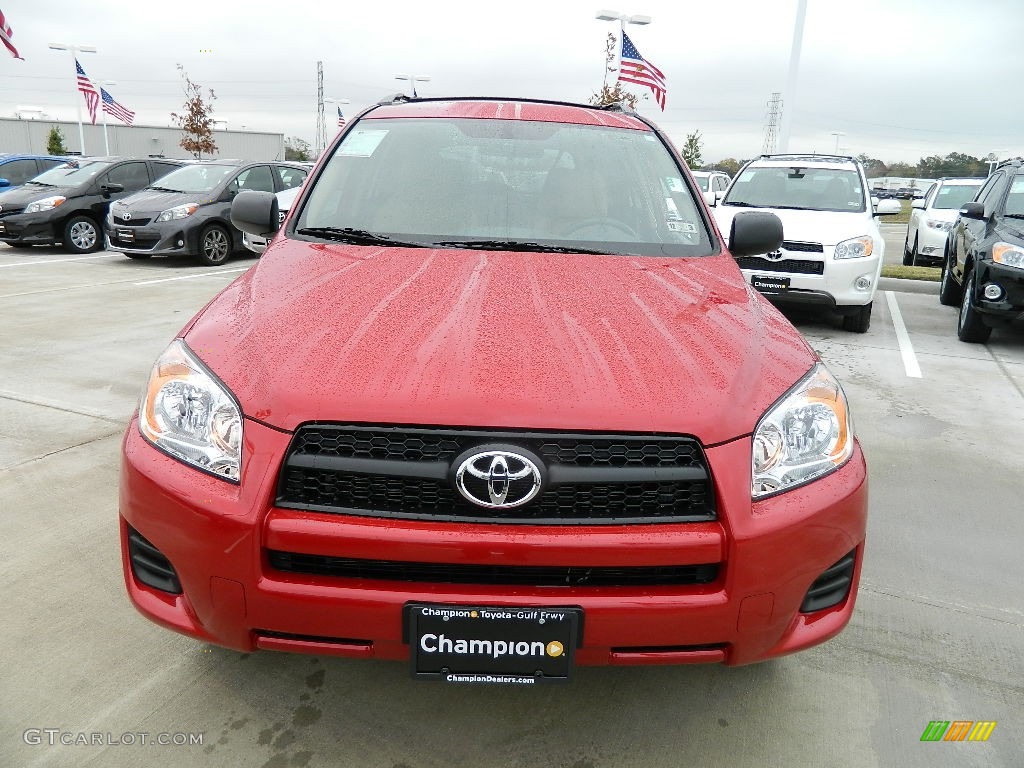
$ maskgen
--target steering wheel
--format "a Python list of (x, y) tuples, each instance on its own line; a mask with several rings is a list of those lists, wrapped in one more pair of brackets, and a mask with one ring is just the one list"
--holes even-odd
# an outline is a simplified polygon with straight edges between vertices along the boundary
[(565, 237), (579, 236), (582, 231), (589, 229), (594, 230), (592, 236), (596, 235), (599, 239), (608, 239), (603, 232), (610, 229), (621, 235), (625, 235), (631, 240), (637, 240), (637, 233), (628, 225), (619, 219), (592, 217), (575, 222), (563, 233)]

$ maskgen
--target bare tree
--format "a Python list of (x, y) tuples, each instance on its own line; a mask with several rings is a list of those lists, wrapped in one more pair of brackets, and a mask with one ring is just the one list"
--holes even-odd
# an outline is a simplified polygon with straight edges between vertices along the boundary
[(622, 83), (616, 80), (614, 86), (608, 86), (608, 74), (617, 71), (613, 64), (618, 46), (616, 35), (608, 33), (606, 43), (604, 80), (601, 89), (590, 97), (589, 102), (596, 106), (603, 106), (609, 104), (624, 102), (634, 109), (638, 100), (637, 96), (624, 90)]
[(185, 134), (180, 143), (181, 147), (197, 159), (201, 159), (203, 153), (212, 154), (218, 151), (213, 135), (214, 120), (212, 116), (213, 110), (212, 102), (217, 98), (212, 89), (208, 89), (208, 98), (204, 100), (201, 87), (189, 78), (182, 65), (178, 63), (177, 68), (183, 79), (186, 98), (183, 113), (171, 113), (172, 118)]

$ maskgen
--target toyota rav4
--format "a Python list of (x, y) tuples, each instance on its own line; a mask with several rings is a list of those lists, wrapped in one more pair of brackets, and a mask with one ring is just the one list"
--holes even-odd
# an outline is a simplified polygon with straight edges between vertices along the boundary
[[(123, 443), (119, 518), (125, 581), (134, 606), (153, 621), (202, 641), (244, 651), (263, 649), (407, 661), (415, 676), (457, 682), (533, 683), (567, 678), (576, 665), (754, 662), (819, 644), (842, 630), (853, 610), (863, 555), (867, 501), (866, 468), (843, 389), (789, 322), (745, 282), (732, 257), (775, 251), (783, 238), (778, 217), (757, 211), (735, 216), (723, 241), (679, 155), (655, 126), (629, 109), (524, 100), (398, 98), (369, 108), (347, 126), (320, 161), (261, 260), (192, 319), (157, 360)], [(279, 227), (276, 197), (242, 191), (232, 203), (232, 221), (249, 234), (269, 238)]]

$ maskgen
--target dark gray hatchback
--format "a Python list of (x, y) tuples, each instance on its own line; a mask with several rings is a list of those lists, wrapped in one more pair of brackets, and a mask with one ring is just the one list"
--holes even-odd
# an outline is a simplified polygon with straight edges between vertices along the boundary
[(223, 264), (242, 244), (242, 234), (230, 222), (230, 204), (240, 190), (253, 190), (273, 193), (301, 185), (309, 170), (297, 164), (273, 162), (248, 162), (229, 160), (216, 160), (187, 165), (161, 179), (158, 183), (123, 199), (111, 207), (105, 224), (110, 250), (123, 253), (130, 258), (147, 258), (154, 255), (190, 255), (207, 265)]

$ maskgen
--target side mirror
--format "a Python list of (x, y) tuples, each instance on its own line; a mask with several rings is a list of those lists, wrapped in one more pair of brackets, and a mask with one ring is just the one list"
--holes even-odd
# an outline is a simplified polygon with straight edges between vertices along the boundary
[(275, 194), (263, 191), (243, 190), (236, 195), (231, 205), (230, 216), (231, 223), (240, 230), (246, 233), (260, 237), (269, 237), (278, 230), (280, 223), (278, 200)]
[(747, 211), (736, 214), (732, 220), (729, 239), (729, 250), (733, 256), (748, 256), (768, 253), (779, 249), (783, 241), (783, 225), (778, 216), (772, 213), (761, 211)]
[(119, 193), (124, 191), (124, 185), (119, 183), (109, 183), (101, 185), (101, 191), (104, 195), (108, 195), (112, 193)]
[(924, 210), (926, 206), (925, 207), (925, 202), (923, 198), (916, 198), (912, 200), (911, 207), (915, 209)]
[(10, 182), (8, 179), (4, 178), (0, 178), (0, 188), (5, 187), (11, 186)]
[(902, 207), (899, 201), (891, 198), (886, 198), (888, 199), (880, 200), (875, 210), (875, 215), (896, 215), (902, 213)]
[(985, 209), (983, 204), (975, 202), (968, 202), (963, 205), (959, 211), (961, 217), (970, 219), (983, 220), (985, 219)]
[(705, 202), (708, 207), (714, 207), (717, 202), (716, 194), (710, 191), (706, 191), (701, 193)]

